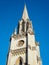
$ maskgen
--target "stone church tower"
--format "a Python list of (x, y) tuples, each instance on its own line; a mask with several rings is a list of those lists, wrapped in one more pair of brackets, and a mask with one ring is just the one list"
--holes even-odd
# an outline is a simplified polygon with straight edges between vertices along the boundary
[(40, 43), (36, 42), (34, 33), (32, 25), (32, 22), (30, 21), (26, 7), (26, 4), (24, 7), (23, 16), (22, 14), (22, 19), (19, 21), (18, 26), (18, 31), (16, 31), (16, 28), (10, 39), (10, 47), (7, 60), (7, 64), (5, 65), (42, 65), (42, 62), (40, 56), (39, 44)]

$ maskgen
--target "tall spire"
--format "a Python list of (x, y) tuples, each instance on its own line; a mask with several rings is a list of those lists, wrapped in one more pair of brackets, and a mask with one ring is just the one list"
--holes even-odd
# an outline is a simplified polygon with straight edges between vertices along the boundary
[(25, 19), (29, 19), (28, 12), (27, 11), (26, 4), (25, 4), (23, 13), (22, 18), (22, 19), (27, 20)]

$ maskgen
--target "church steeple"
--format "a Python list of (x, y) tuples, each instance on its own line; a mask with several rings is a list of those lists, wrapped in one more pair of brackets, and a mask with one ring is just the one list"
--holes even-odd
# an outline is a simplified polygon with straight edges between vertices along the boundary
[(11, 37), (10, 40), (10, 48), (8, 54), (7, 61), (6, 65), (42, 65), (41, 58), (40, 57), (40, 53), (39, 46), (38, 42), (36, 42), (34, 33), (32, 27), (32, 23), (29, 18), (27, 11), (26, 5), (25, 4), (22, 18), (19, 22), (18, 26), (17, 30), (18, 28), (18, 34), (15, 27), (15, 29), (14, 32)]
[(22, 19), (26, 20), (29, 19), (28, 12), (27, 11), (26, 4), (25, 4), (23, 13), (22, 18)]

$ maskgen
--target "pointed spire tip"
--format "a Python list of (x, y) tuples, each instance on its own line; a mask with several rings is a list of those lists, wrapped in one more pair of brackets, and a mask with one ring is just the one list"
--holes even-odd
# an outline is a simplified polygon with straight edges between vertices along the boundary
[(23, 16), (22, 14), (22, 19), (27, 20), (25, 19), (29, 19), (28, 12), (27, 13), (26, 3), (24, 6)]

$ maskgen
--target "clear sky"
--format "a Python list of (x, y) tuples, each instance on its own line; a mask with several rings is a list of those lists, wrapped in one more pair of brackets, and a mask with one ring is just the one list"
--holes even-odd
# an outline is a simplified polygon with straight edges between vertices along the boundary
[(49, 0), (0, 0), (0, 65), (6, 65), (6, 60), (9, 47), (10, 43), (9, 38), (10, 40), (10, 37), (13, 32), (15, 28), (16, 26), (17, 28), (18, 21), (21, 19), (23, 10), (24, 8), (24, 4), (26, 3), (27, 8), (30, 19), (31, 21), (32, 19), (32, 22), (35, 34), (36, 40), (40, 42), (40, 52), (43, 65), (49, 65)]

